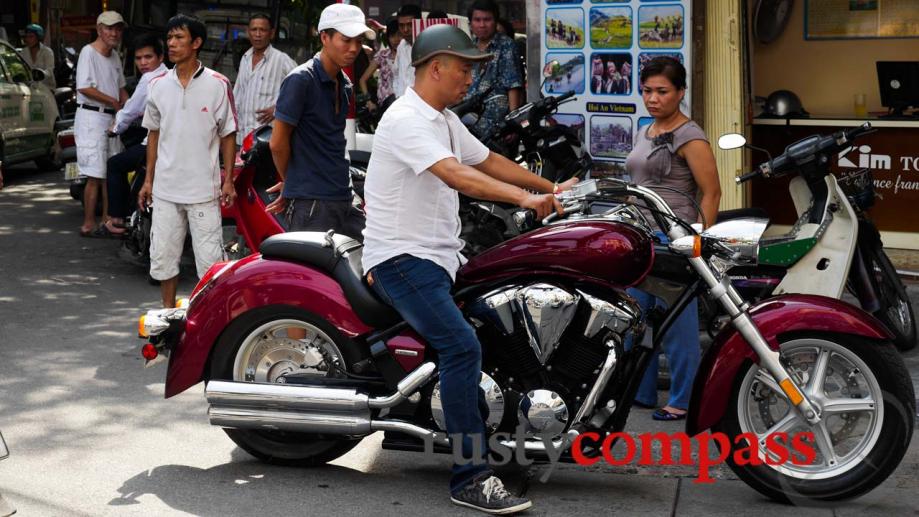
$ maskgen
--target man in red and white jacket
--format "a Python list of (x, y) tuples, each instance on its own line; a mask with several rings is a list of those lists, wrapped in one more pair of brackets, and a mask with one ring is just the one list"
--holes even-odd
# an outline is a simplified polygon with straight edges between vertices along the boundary
[[(194, 17), (179, 14), (167, 22), (167, 46), (170, 60), (176, 65), (173, 69), (151, 80), (143, 126), (148, 129), (147, 168), (145, 182), (139, 194), (139, 203), (142, 207), (152, 202), (153, 214), (151, 237), (151, 276), (161, 282), (162, 301), (165, 308), (175, 307), (180, 259), (187, 230), (191, 233), (198, 276), (203, 276), (209, 267), (224, 257), (220, 205), (230, 206), (236, 198), (233, 182), (233, 170), (236, 150), (235, 135), (238, 125), (230, 83), (224, 76), (203, 66), (196, 57), (206, 38), (206, 29), (202, 21)], [(219, 162), (220, 154), (224, 160), (225, 178), (221, 185)]]

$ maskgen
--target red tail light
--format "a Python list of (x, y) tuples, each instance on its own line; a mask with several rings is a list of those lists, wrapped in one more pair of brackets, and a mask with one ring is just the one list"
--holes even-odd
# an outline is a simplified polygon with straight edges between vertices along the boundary
[(245, 136), (240, 150), (240, 154), (248, 153), (253, 148), (255, 140), (254, 136), (256, 131), (252, 130), (249, 134)]
[(58, 143), (60, 148), (67, 148), (76, 146), (75, 141), (75, 137), (72, 132), (68, 133), (62, 132), (58, 136)]
[(158, 352), (154, 344), (148, 343), (142, 347), (142, 355), (146, 360), (150, 361), (156, 359), (158, 355)]

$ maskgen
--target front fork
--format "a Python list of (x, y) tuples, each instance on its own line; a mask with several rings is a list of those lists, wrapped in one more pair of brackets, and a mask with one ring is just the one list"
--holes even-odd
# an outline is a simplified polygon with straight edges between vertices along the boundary
[(688, 261), (709, 287), (709, 294), (722, 305), (730, 317), (732, 324), (745, 339), (760, 359), (760, 365), (766, 369), (776, 381), (802, 419), (813, 425), (821, 422), (821, 415), (782, 363), (780, 353), (770, 347), (748, 314), (748, 304), (744, 301), (726, 276), (716, 277), (705, 260), (700, 257), (691, 257)]

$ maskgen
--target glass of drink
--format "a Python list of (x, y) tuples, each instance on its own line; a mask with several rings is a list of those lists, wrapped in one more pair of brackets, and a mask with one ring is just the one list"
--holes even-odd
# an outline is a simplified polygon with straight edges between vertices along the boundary
[(866, 118), (868, 114), (867, 109), (867, 105), (866, 94), (862, 93), (854, 95), (854, 111), (856, 118)]

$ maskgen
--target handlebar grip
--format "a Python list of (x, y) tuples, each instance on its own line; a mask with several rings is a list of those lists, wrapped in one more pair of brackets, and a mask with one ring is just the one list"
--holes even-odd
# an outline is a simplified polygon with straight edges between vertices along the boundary
[(845, 132), (847, 141), (850, 141), (862, 135), (870, 132), (873, 130), (870, 122), (866, 122), (860, 126), (850, 129)]
[(535, 210), (529, 209), (523, 209), (514, 213), (512, 217), (519, 231), (524, 232), (528, 231), (536, 226), (538, 220)]
[(752, 179), (755, 177), (760, 175), (760, 170), (755, 170), (750, 172), (749, 172), (735, 178), (735, 183), (739, 184), (743, 183)]

